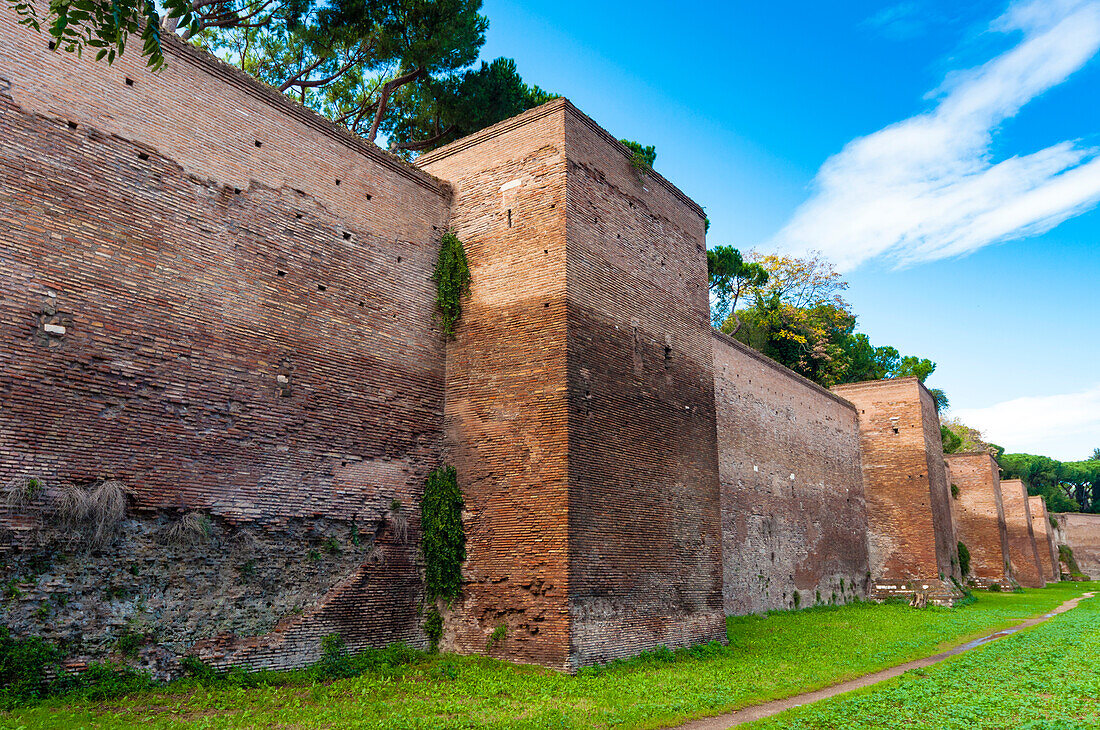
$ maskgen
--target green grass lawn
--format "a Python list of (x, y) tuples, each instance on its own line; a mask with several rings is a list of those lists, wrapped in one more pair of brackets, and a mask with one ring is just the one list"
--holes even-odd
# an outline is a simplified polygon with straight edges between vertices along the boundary
[(53, 700), (0, 715), (0, 726), (28, 728), (59, 727), (352, 727), (419, 728), (470, 727), (659, 727), (692, 717), (713, 714), (818, 688), (922, 656), (1039, 614), (1096, 585), (1079, 583), (1017, 593), (980, 593), (976, 603), (956, 609), (912, 609), (903, 605), (858, 604), (728, 619), (729, 646), (654, 654), (573, 677), (533, 667), (512, 665), (494, 660), (448, 655), (428, 656), (324, 684), (287, 680), (260, 687), (202, 686), (180, 682), (162, 689), (99, 703), (82, 700)]
[(1013, 728), (1017, 730), (1067, 730), (1100, 727), (1100, 678), (1095, 661), (1100, 654), (1100, 597), (1084, 600), (1077, 609), (1012, 637), (992, 643), (923, 670), (915, 670), (871, 688), (787, 712), (749, 726), (756, 728), (890, 728), (918, 726), (924, 728)]

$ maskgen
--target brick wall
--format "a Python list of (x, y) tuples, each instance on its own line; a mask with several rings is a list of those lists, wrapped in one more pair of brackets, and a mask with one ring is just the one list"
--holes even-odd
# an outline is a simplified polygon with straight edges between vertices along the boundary
[(1041, 496), (1032, 496), (1028, 499), (1032, 520), (1033, 530), (1040, 564), (1044, 577), (1048, 581), (1056, 581), (1060, 580), (1059, 560), (1053, 538), (1053, 532), (1045, 502)]
[(1063, 538), (1063, 542), (1071, 548), (1075, 559), (1082, 572), (1091, 577), (1100, 577), (1100, 514), (1059, 513), (1055, 515), (1059, 525), (1059, 531)]
[(941, 586), (953, 591), (944, 581), (959, 579), (955, 530), (951, 518), (950, 496), (939, 431), (939, 420), (930, 394), (915, 377), (838, 386), (833, 391), (854, 404), (858, 411), (861, 442), (861, 456), (868, 513), (870, 569), (878, 590), (912, 592), (911, 582), (932, 586), (933, 592)]
[(447, 621), (444, 646), (462, 652), (485, 652), (489, 635), (499, 625), (507, 626), (507, 638), (495, 648), (496, 655), (565, 669), (569, 662), (568, 575), (567, 571), (568, 447), (566, 385), (566, 173), (564, 116), (561, 102), (540, 107), (419, 159), (425, 169), (452, 182), (455, 192), (452, 222), (465, 246), (471, 272), (471, 293), (447, 355), (446, 429), (450, 461), (456, 466), (466, 505), (467, 559), (463, 598)]
[(720, 517), (713, 375), (703, 211), (656, 173), (639, 174), (629, 163), (627, 149), (584, 115), (566, 106), (567, 184), (568, 373), (570, 488), (570, 606), (575, 660), (582, 664), (630, 655), (657, 645), (681, 646), (726, 638), (722, 593)]
[(983, 452), (945, 455), (950, 471), (950, 480), (957, 488), (958, 496), (955, 500), (957, 518), (956, 523), (958, 540), (967, 546), (970, 553), (970, 579), (975, 585), (985, 588), (995, 583), (1008, 588), (1010, 579), (1007, 540), (1007, 530), (1001, 493), (998, 465), (991, 455)]
[[(162, 521), (188, 510), (201, 510), (231, 526), (248, 525), (273, 540), (293, 521), (321, 517), (344, 525), (331, 536), (347, 548), (352, 523), (382, 549), (384, 567), (363, 563), (324, 600), (325, 622), (289, 619), (278, 650), (241, 648), (223, 637), (219, 657), (278, 667), (284, 656), (315, 657), (320, 634), (342, 630), (352, 646), (424, 641), (416, 608), (422, 590), (415, 563), (416, 516), (404, 541), (387, 521), (393, 499), (413, 510), (427, 470), (438, 462), (442, 436), (444, 345), (433, 319), (431, 272), (449, 207), (442, 183), (338, 129), (269, 89), (185, 45), (166, 40), (167, 62), (160, 73), (148, 72), (135, 52), (108, 66), (47, 49), (48, 37), (17, 26), (8, 6), (0, 9), (0, 74), (11, 86), (0, 100), (0, 362), (4, 408), (0, 413), (0, 481), (27, 474), (45, 482), (41, 517), (60, 488), (112, 477), (127, 485), (131, 513)], [(37, 516), (9, 509), (2, 517), (10, 550), (19, 550), (35, 537)], [(199, 615), (194, 638), (216, 635), (216, 624)]]
[(833, 603), (865, 597), (868, 582), (867, 517), (860, 463), (857, 414), (853, 405), (716, 330), (713, 335), (722, 516), (725, 611), (730, 615), (810, 605), (816, 602)]
[(1001, 487), (1008, 538), (1007, 542), (1011, 569), (1014, 577), (1021, 585), (1029, 587), (1042, 587), (1045, 583), (1044, 573), (1042, 569), (1033, 527), (1033, 523), (1025, 485), (1020, 479), (1002, 480)]
[(482, 651), (495, 625), (508, 626), (508, 637), (497, 650), (501, 656), (569, 668), (632, 654), (659, 644), (682, 645), (724, 637), (713, 394), (701, 210), (657, 175), (641, 176), (630, 167), (624, 149), (564, 100), (557, 100), (420, 158), (419, 165), (456, 185), (454, 222), (469, 251), (473, 291), (455, 342), (448, 350), (447, 431), (471, 516), (467, 595), (448, 623), (448, 642), (464, 651)]

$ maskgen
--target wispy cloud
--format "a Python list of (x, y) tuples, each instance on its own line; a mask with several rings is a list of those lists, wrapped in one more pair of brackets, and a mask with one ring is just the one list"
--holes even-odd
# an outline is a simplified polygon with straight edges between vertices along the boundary
[(1087, 458), (1094, 448), (1100, 447), (1100, 383), (1082, 392), (1039, 397), (1022, 397), (984, 408), (952, 410), (952, 414), (968, 425), (980, 429), (987, 440), (1002, 445), (1010, 452), (1038, 453), (1063, 460), (1077, 461)]
[(844, 270), (879, 256), (903, 266), (972, 252), (989, 244), (1042, 233), (1100, 202), (1100, 150), (1071, 139), (1038, 151), (994, 161), (991, 149), (996, 129), (1035, 97), (1064, 81), (1100, 51), (1100, 0), (1034, 0), (1016, 3), (990, 25), (991, 32), (1023, 34), (1019, 44), (979, 67), (954, 72), (928, 97), (936, 102), (933, 109), (853, 141), (823, 164), (814, 181), (812, 195), (766, 247), (797, 253), (820, 249)]
[(908, 1), (892, 5), (882, 9), (864, 21), (863, 25), (875, 29), (892, 38), (899, 40), (904, 40), (921, 35), (926, 29), (928, 15), (914, 2)]

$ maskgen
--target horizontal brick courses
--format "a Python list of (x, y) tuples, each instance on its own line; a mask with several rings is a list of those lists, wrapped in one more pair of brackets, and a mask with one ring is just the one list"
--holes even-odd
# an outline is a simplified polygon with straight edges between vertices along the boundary
[(957, 522), (958, 540), (966, 545), (970, 553), (970, 579), (976, 585), (983, 588), (996, 584), (1004, 588), (1011, 587), (1007, 541), (1007, 531), (997, 462), (987, 452), (977, 453), (949, 454), (944, 456), (950, 468), (951, 479), (957, 490)]
[(832, 391), (853, 403), (859, 412), (861, 458), (868, 513), (870, 569), (874, 583), (872, 596), (931, 592), (936, 602), (952, 603), (960, 594), (951, 581), (960, 579), (957, 558), (957, 541), (951, 515), (950, 495), (939, 430), (939, 421), (931, 395), (915, 377), (835, 386)]
[(809, 605), (816, 602), (835, 603), (866, 597), (868, 579), (867, 514), (860, 463), (858, 417), (852, 404), (803, 378), (735, 340), (715, 331), (713, 335), (722, 510), (725, 612), (732, 615)]
[(1028, 499), (1032, 520), (1033, 530), (1041, 568), (1045, 579), (1049, 581), (1056, 581), (1060, 580), (1059, 561), (1052, 535), (1052, 531), (1044, 499), (1040, 496), (1032, 496)]
[(1020, 479), (1001, 480), (1001, 487), (1007, 528), (1009, 560), (1013, 576), (1023, 587), (1043, 587), (1045, 583), (1045, 574), (1042, 568), (1034, 532), (1026, 487)]

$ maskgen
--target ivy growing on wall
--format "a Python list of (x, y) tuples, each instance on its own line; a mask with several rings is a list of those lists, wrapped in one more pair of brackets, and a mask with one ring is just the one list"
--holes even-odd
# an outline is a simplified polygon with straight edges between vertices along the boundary
[(421, 504), (422, 548), (426, 571), (426, 585), (428, 600), (433, 601), (439, 598), (452, 600), (459, 595), (461, 588), (461, 566), (466, 557), (465, 540), (461, 514), (464, 503), (457, 482), (456, 470), (449, 466), (442, 466), (429, 474)]
[(447, 337), (454, 337), (454, 327), (461, 315), (462, 309), (461, 298), (469, 292), (470, 274), (463, 245), (453, 230), (449, 230), (442, 236), (439, 256), (433, 276), (437, 288), (436, 302), (443, 331)]
[(964, 578), (970, 573), (970, 567), (971, 557), (970, 552), (965, 544), (960, 541), (957, 546), (959, 561), (960, 572)]

